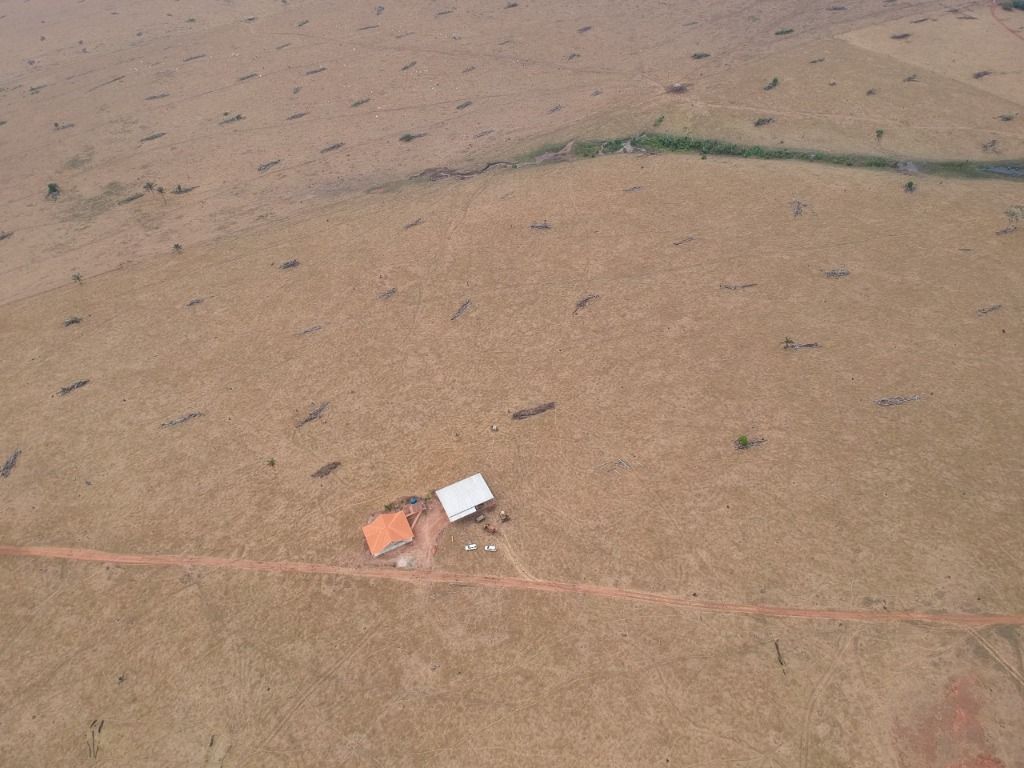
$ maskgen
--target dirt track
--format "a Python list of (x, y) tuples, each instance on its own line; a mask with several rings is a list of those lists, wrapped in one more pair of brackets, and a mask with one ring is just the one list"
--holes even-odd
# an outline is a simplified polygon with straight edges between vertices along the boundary
[(427, 583), (574, 594), (716, 613), (819, 620), (864, 622), (868, 623), (915, 622), (963, 627), (1024, 626), (1024, 614), (1003, 615), (939, 613), (900, 610), (888, 611), (850, 611), (712, 602), (667, 595), (586, 584), (506, 577), (486, 576), (414, 569), (359, 567), (284, 561), (260, 561), (184, 555), (130, 554), (57, 547), (21, 547), (0, 545), (0, 557), (21, 557), (159, 567), (202, 568), (275, 573), (298, 573), (345, 576), (354, 578), (391, 580), (412, 583)]

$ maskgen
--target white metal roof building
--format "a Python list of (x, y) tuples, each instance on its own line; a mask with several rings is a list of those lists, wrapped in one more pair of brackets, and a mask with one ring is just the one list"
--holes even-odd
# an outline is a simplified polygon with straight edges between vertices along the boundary
[(482, 475), (479, 473), (436, 491), (436, 496), (441, 503), (450, 522), (459, 520), (476, 512), (478, 507), (492, 501), (494, 497)]

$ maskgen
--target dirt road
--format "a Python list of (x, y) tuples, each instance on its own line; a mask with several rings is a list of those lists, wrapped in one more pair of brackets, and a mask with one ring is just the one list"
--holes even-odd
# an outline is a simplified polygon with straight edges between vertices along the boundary
[(382, 579), (415, 583), (428, 583), (575, 594), (661, 605), (677, 608), (726, 614), (876, 623), (891, 622), (914, 622), (969, 627), (1024, 625), (1024, 614), (1001, 614), (933, 613), (909, 610), (895, 611), (834, 610), (705, 601), (669, 595), (589, 584), (505, 577), (478, 576), (441, 571), (403, 570), (388, 568), (357, 567), (290, 561), (264, 561), (188, 555), (116, 553), (95, 550), (57, 547), (25, 547), (0, 545), (0, 557), (24, 557), (144, 566), (219, 569), (255, 572), (325, 574), (359, 578)]

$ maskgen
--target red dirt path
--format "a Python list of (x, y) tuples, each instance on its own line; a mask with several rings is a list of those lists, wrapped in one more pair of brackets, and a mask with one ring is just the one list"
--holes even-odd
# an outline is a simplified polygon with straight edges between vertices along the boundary
[(776, 617), (878, 623), (913, 622), (972, 627), (999, 625), (1024, 626), (1024, 614), (989, 614), (933, 613), (918, 611), (877, 611), (835, 610), (703, 601), (662, 594), (588, 584), (505, 577), (466, 575), (448, 572), (347, 566), (289, 561), (263, 561), (202, 556), (163, 554), (128, 554), (62, 547), (0, 545), (0, 557), (23, 557), (147, 566), (223, 569), (258, 572), (331, 574), (359, 578), (372, 578), (411, 582), (421, 582), (585, 595), (653, 604), (686, 609), (719, 613)]

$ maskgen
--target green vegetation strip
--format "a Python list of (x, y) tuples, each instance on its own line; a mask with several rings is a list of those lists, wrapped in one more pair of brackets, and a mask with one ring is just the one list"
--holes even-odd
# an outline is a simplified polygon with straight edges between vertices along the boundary
[(843, 154), (812, 150), (739, 144), (690, 136), (655, 133), (645, 133), (633, 137), (604, 140), (577, 140), (572, 151), (579, 157), (593, 157), (618, 153), (628, 144), (636, 149), (651, 153), (696, 153), (706, 156), (711, 155), (773, 160), (792, 160), (862, 168), (887, 169), (894, 170), (904, 166), (915, 168), (918, 172), (962, 178), (994, 178), (1023, 179), (1015, 170), (1024, 169), (1024, 160), (1000, 163), (997, 168), (988, 163), (963, 160), (944, 161), (912, 160), (908, 161), (875, 155)]

